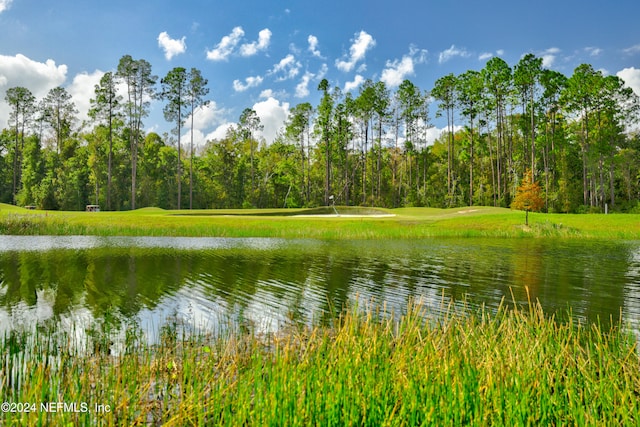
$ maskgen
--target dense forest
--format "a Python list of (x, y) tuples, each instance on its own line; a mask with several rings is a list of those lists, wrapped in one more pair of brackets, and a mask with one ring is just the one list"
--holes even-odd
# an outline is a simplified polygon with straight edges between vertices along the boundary
[[(632, 130), (640, 118), (638, 96), (616, 76), (606, 75), (587, 64), (579, 65), (570, 77), (543, 67), (541, 58), (528, 54), (512, 67), (499, 57), (490, 58), (483, 69), (440, 77), (427, 91), (406, 80), (393, 92), (381, 81), (367, 81), (354, 93), (343, 93), (324, 79), (319, 84), (320, 105), (301, 103), (292, 108), (285, 125), (274, 141), (259, 140), (260, 119), (252, 108), (245, 109), (224, 139), (208, 141), (205, 146), (194, 148), (192, 135), (183, 135), (183, 127), (197, 109), (207, 105), (208, 83), (199, 70), (176, 67), (161, 79), (153, 75), (151, 63), (123, 55), (115, 72), (107, 72), (96, 86), (88, 122), (80, 123), (70, 94), (62, 87), (53, 88), (43, 100), (36, 100), (27, 87), (8, 88), (4, 100), (12, 109), (7, 127), (0, 135), (0, 201), (45, 209), (82, 210), (88, 204), (100, 204), (103, 210), (124, 210), (152, 206), (172, 209), (189, 208), (296, 207), (336, 204), (394, 207), (409, 206), (451, 207), (467, 205), (510, 206), (518, 186), (529, 170), (543, 191), (545, 210), (551, 212), (625, 211), (640, 210), (640, 135)], [(175, 130), (170, 136), (144, 132), (143, 123), (153, 99), (162, 99), (165, 118)], [(434, 144), (426, 141), (433, 117), (446, 118), (447, 129)]]

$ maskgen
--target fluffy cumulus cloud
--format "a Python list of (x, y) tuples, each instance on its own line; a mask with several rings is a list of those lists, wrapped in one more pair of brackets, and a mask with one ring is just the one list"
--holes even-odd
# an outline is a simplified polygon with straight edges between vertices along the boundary
[(306, 72), (303, 76), (300, 82), (296, 85), (295, 94), (295, 98), (304, 98), (310, 95), (309, 85), (311, 81), (315, 76), (312, 72)]
[(465, 50), (467, 49), (461, 48), (457, 48), (454, 44), (450, 48), (440, 52), (438, 60), (439, 63), (442, 64), (456, 57), (461, 57), (465, 58), (470, 56), (470, 53)]
[(617, 77), (621, 78), (625, 83), (628, 87), (632, 88), (636, 95), (640, 96), (640, 69), (633, 67), (629, 67), (631, 68), (626, 68), (616, 73)]
[(259, 52), (267, 49), (270, 43), (272, 32), (268, 29), (264, 29), (259, 32), (258, 40), (250, 43), (244, 44), (240, 47), (240, 54), (246, 57), (255, 55)]
[[(220, 125), (225, 122), (225, 117), (227, 114), (227, 110), (218, 106), (215, 101), (210, 101), (207, 105), (197, 108), (193, 115), (193, 129), (206, 130), (212, 127)], [(191, 125), (191, 115), (185, 120), (185, 128), (189, 129)]]
[(484, 61), (490, 59), (495, 56), (503, 56), (504, 54), (504, 50), (500, 49), (495, 52), (495, 54), (491, 52), (484, 52), (479, 55), (478, 58), (479, 61)]
[[(7, 89), (20, 86), (28, 88), (37, 99), (41, 99), (47, 94), (50, 89), (62, 85), (66, 79), (67, 69), (67, 65), (56, 65), (55, 61), (50, 59), (43, 63), (32, 60), (24, 55), (19, 54), (15, 56), (8, 56), (0, 55), (0, 100), (3, 100)], [(5, 102), (0, 102), (0, 129), (6, 125), (9, 114), (9, 108)]]
[(289, 103), (285, 102), (281, 102), (272, 97), (270, 97), (265, 100), (254, 104), (252, 108), (255, 110), (264, 128), (261, 133), (261, 135), (267, 143), (273, 142), (278, 133), (282, 128), (289, 114)]
[(344, 59), (336, 60), (336, 66), (340, 71), (349, 72), (353, 70), (356, 64), (364, 59), (368, 50), (374, 47), (376, 43), (375, 39), (369, 34), (364, 31), (360, 31), (360, 33), (357, 33), (352, 41), (353, 42), (350, 48), (348, 58)]
[(8, 9), (10, 6), (12, 2), (12, 0), (0, 0), (0, 13), (1, 13)]
[(561, 51), (560, 49), (556, 47), (552, 47), (552, 48), (547, 49), (539, 54), (539, 56), (543, 59), (543, 63), (542, 64), (544, 68), (551, 68), (555, 62), (558, 55)]
[(236, 127), (236, 123), (229, 122), (225, 122), (217, 127), (217, 128), (203, 137), (202, 138), (205, 142), (217, 140), (221, 140), (225, 138), (229, 130)]
[(318, 49), (318, 44), (319, 42), (317, 37), (313, 35), (309, 35), (308, 38), (308, 42), (309, 46), (308, 49), (314, 57), (322, 58), (322, 56), (319, 50)]
[[(225, 137), (227, 131), (231, 124), (224, 119), (228, 112), (224, 109), (219, 107), (215, 101), (211, 101), (208, 105), (197, 108), (193, 115), (193, 129), (194, 145), (201, 146), (207, 142), (216, 139), (221, 139)], [(185, 132), (180, 139), (186, 144), (190, 143), (191, 133), (191, 125), (192, 119), (190, 115), (185, 122)]]
[(186, 37), (182, 37), (181, 39), (173, 39), (169, 36), (167, 32), (161, 32), (158, 37), (158, 46), (164, 51), (166, 60), (171, 60), (175, 56), (184, 53), (186, 50)]
[(78, 111), (78, 116), (80, 120), (87, 120), (90, 107), (90, 99), (95, 97), (95, 87), (100, 81), (105, 72), (97, 70), (92, 73), (82, 73), (75, 76), (72, 83), (67, 89), (68, 93), (72, 96), (72, 99)]
[(325, 77), (328, 72), (328, 67), (326, 63), (323, 63), (319, 70), (318, 71), (314, 76), (315, 76), (316, 80), (320, 81), (321, 80)]
[(224, 36), (214, 49), (207, 51), (207, 59), (214, 61), (225, 61), (233, 52), (235, 48), (240, 42), (244, 35), (244, 31), (240, 26), (233, 28), (232, 32), (228, 35)]
[(344, 92), (350, 92), (359, 87), (365, 80), (363, 76), (358, 74), (359, 75), (356, 75), (353, 81), (347, 82), (345, 84), (344, 88)]
[(420, 50), (411, 46), (409, 54), (403, 56), (401, 60), (387, 61), (386, 66), (381, 75), (381, 80), (389, 87), (397, 87), (408, 77), (414, 75), (415, 71), (415, 65), (425, 63), (427, 59), (427, 50)]
[(253, 77), (247, 77), (243, 83), (239, 80), (234, 80), (233, 87), (236, 92), (243, 92), (251, 88), (259, 86), (263, 81), (263, 77), (259, 76), (255, 76)]
[(315, 73), (308, 71), (303, 75), (300, 81), (296, 86), (295, 91), (295, 98), (304, 98), (310, 95), (309, 84), (313, 81), (319, 81), (324, 78), (328, 71), (328, 66), (323, 63), (319, 70)]
[(278, 76), (276, 80), (281, 81), (288, 80), (294, 78), (299, 74), (301, 66), (300, 62), (295, 59), (294, 55), (288, 54), (287, 56), (280, 60), (278, 64), (275, 64), (269, 74)]
[(274, 91), (271, 89), (266, 89), (260, 92), (259, 98), (264, 99), (269, 98), (274, 96)]
[(244, 31), (241, 26), (236, 26), (229, 35), (224, 36), (213, 50), (207, 50), (207, 59), (214, 61), (226, 61), (234, 52), (239, 44), (239, 55), (246, 57), (252, 56), (267, 49), (270, 44), (272, 33), (268, 28), (261, 30), (258, 35), (258, 40), (247, 43), (241, 44), (245, 35)]

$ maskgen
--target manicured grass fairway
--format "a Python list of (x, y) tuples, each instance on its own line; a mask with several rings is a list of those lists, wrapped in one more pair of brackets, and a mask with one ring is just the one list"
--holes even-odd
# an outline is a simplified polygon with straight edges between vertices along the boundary
[[(166, 211), (161, 209), (147, 208), (129, 212), (102, 212), (98, 213), (43, 211), (30, 211), (6, 205), (0, 205), (0, 234), (104, 235), (247, 237), (309, 238), (330, 239), (403, 239), (433, 237), (559, 237), (640, 239), (640, 215), (624, 214), (600, 214), (584, 215), (562, 214), (530, 214), (530, 227), (524, 227), (524, 213), (500, 208), (476, 207), (448, 209), (420, 208), (380, 209), (367, 209), (364, 213), (388, 214), (393, 216), (386, 217), (360, 216), (347, 216), (359, 213), (358, 209), (337, 207), (339, 212), (348, 212), (343, 216), (325, 216), (311, 217), (304, 215), (318, 210), (224, 210)], [(301, 216), (281, 216), (292, 214), (298, 212)]]

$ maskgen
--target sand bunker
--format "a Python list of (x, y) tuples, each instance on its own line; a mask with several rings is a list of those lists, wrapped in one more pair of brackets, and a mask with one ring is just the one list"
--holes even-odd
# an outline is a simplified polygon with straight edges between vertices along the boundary
[(345, 218), (376, 218), (391, 217), (395, 217), (395, 214), (369, 214), (371, 215), (363, 214), (321, 214), (301, 214), (299, 215), (293, 215), (293, 217), (297, 217), (301, 218), (306, 217), (328, 218), (332, 217), (334, 218), (338, 217)]

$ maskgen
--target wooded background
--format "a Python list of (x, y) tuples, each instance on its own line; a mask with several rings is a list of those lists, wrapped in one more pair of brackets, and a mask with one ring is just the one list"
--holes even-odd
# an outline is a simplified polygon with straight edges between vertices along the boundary
[[(356, 93), (343, 93), (324, 79), (318, 87), (321, 97), (319, 104), (302, 103), (292, 107), (284, 128), (273, 141), (258, 140), (261, 121), (255, 111), (247, 107), (225, 137), (194, 148), (192, 135), (177, 136), (196, 110), (207, 104), (208, 82), (197, 69), (174, 68), (162, 80), (152, 74), (152, 64), (123, 55), (115, 72), (107, 72), (95, 89), (89, 121), (80, 123), (69, 93), (62, 87), (53, 88), (43, 100), (36, 100), (27, 87), (8, 88), (4, 101), (12, 108), (9, 123), (0, 136), (0, 201), (45, 209), (83, 210), (86, 204), (100, 204), (103, 210), (124, 210), (150, 206), (172, 209), (198, 208), (291, 207), (329, 205), (331, 195), (337, 205), (454, 207), (472, 205), (509, 206), (526, 171), (531, 170), (543, 193), (546, 212), (580, 212), (608, 210), (640, 211), (640, 137), (636, 126), (640, 117), (638, 96), (618, 77), (601, 73), (588, 64), (579, 65), (570, 77), (542, 67), (542, 59), (529, 53), (512, 67), (499, 57), (491, 58), (483, 69), (440, 77), (430, 89), (419, 88), (407, 79), (392, 93), (382, 81), (366, 81)], [(150, 100), (159, 96), (164, 102), (164, 117), (176, 130), (170, 134), (144, 133), (143, 122), (149, 111)], [(426, 138), (435, 117), (447, 122), (447, 130), (432, 144)]]

